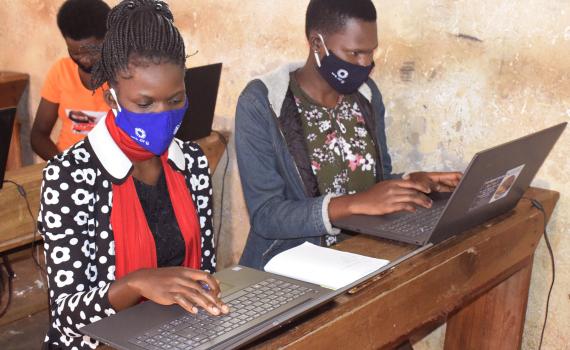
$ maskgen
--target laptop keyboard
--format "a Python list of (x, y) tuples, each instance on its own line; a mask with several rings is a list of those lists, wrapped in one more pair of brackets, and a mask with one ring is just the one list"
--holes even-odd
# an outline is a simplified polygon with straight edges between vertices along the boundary
[(385, 226), (386, 229), (411, 238), (417, 237), (424, 234), (426, 231), (431, 232), (435, 227), (445, 207), (445, 203), (442, 203), (429, 209), (423, 208), (418, 208), (416, 212), (404, 215), (401, 217), (389, 223)]
[(190, 349), (195, 349), (213, 339), (232, 335), (237, 334), (251, 326), (247, 322), (253, 322), (268, 313), (286, 304), (291, 303), (311, 292), (316, 292), (309, 288), (272, 278), (268, 278), (229, 296), (229, 300), (225, 301), (230, 308), (230, 314), (222, 316), (212, 316), (201, 309), (197, 315), (188, 314), (145, 332), (139, 336), (129, 339), (129, 342), (148, 350), (169, 349), (175, 350)]

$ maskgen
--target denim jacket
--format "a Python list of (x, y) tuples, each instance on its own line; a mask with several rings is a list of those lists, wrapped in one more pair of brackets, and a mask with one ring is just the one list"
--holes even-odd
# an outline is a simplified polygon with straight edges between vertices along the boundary
[[(260, 269), (276, 254), (307, 241), (316, 244), (321, 244), (321, 240), (325, 234), (336, 234), (340, 231), (332, 227), (328, 215), (328, 206), (332, 195), (321, 195), (318, 190), (316, 178), (312, 172), (299, 114), (289, 87), (290, 73), (301, 67), (301, 62), (284, 66), (273, 72), (250, 82), (239, 97), (235, 118), (236, 146), (237, 159), (244, 196), (249, 213), (251, 229), (239, 264)], [(377, 181), (393, 178), (391, 162), (386, 143), (384, 116), (385, 110), (381, 94), (374, 82), (370, 79), (358, 89), (357, 99), (371, 136), (377, 147)]]

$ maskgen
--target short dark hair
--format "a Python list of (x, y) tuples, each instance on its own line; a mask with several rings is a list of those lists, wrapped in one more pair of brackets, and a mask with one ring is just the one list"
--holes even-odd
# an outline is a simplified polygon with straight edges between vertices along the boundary
[(124, 0), (111, 10), (107, 20), (107, 32), (104, 39), (101, 51), (101, 59), (95, 64), (92, 75), (92, 83), (96, 88), (107, 82), (115, 84), (117, 74), (126, 71), (134, 56), (137, 60), (134, 64), (146, 62), (156, 63), (169, 62), (184, 67), (186, 58), (184, 42), (179, 30), (173, 24), (173, 16), (168, 6), (165, 2), (157, 0)]
[(311, 30), (316, 30), (323, 34), (330, 34), (335, 33), (343, 29), (348, 19), (357, 19), (370, 22), (376, 21), (377, 15), (375, 7), (371, 0), (311, 0), (308, 6), (306, 14), (306, 28), (305, 28), (307, 39)]
[(58, 12), (57, 17), (57, 24), (63, 36), (75, 40), (81, 40), (93, 37), (100, 39), (104, 37), (106, 29), (105, 25), (108, 13), (110, 12), (110, 7), (104, 1), (98, 0), (68, 0), (63, 3)]

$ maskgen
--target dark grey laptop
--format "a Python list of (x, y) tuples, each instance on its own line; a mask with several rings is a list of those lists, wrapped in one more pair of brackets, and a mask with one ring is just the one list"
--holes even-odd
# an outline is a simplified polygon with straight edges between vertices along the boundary
[(412, 244), (423, 245), (430, 243), (437, 243), (504, 213), (514, 208), (529, 186), (537, 172), (567, 125), (565, 122), (501, 145), (477, 153), (466, 170), (460, 183), (452, 194), (432, 194), (433, 204), (430, 209), (419, 208), (416, 213), (399, 213), (381, 216), (356, 215), (334, 221), (333, 225), (339, 228)]
[(16, 112), (16, 108), (9, 108), (5, 109), (0, 109), (0, 190), (3, 186), (4, 178), (5, 174), (9, 151), (13, 128)]
[(82, 328), (81, 332), (110, 345), (122, 349), (228, 349), (243, 343), (333, 298), (332, 291), (315, 285), (237, 265), (214, 274), (221, 283), (222, 298), (228, 305), (231, 311), (229, 315), (221, 316), (211, 316), (201, 309), (196, 317), (177, 305), (162, 306), (150, 301), (145, 302)]
[(377, 270), (342, 288), (333, 291), (308, 283), (237, 265), (216, 273), (216, 278), (221, 282), (222, 298), (230, 307), (230, 314), (223, 316), (212, 316), (200, 310), (197, 316), (190, 314), (177, 305), (164, 306), (148, 301), (83, 327), (80, 331), (89, 336), (119, 349), (137, 350), (142, 349), (156, 350), (161, 349), (232, 349), (245, 344), (258, 337), (288, 323), (303, 314), (327, 302), (357, 286), (384, 271), (390, 270), (400, 263), (422, 252), (432, 246), (428, 244), (402, 256)]
[(186, 70), (185, 77), (185, 84), (189, 102), (189, 106), (182, 123), (176, 135), (177, 138), (184, 141), (193, 141), (207, 136), (211, 133), (222, 67), (222, 62), (214, 64), (190, 68)]

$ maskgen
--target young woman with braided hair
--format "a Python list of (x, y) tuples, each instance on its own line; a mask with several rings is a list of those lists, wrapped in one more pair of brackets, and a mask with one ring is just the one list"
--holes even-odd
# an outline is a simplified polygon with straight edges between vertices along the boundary
[(207, 159), (197, 144), (178, 141), (174, 136), (188, 105), (184, 86), (185, 52), (183, 40), (173, 21), (173, 16), (165, 2), (151, 0), (121, 1), (110, 13), (100, 61), (93, 69), (93, 85), (98, 87), (107, 82), (111, 89), (104, 94), (111, 110), (85, 139), (51, 160), (45, 168), (38, 227), (43, 237), (48, 275), (51, 320), (44, 347), (50, 349), (80, 349), (95, 348), (99, 343), (79, 332), (81, 327), (147, 299), (164, 305), (177, 304), (195, 314), (200, 306), (213, 315), (228, 313), (228, 308), (220, 299), (219, 284), (209, 273), (216, 269), (212, 223), (212, 192)]

